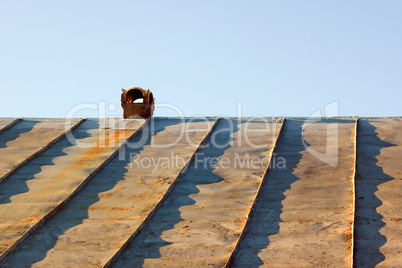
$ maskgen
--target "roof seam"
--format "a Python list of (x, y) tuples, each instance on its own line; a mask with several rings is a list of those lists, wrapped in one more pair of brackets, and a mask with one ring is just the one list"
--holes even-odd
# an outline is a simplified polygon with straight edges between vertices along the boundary
[[(37, 230), (49, 219), (55, 214), (67, 203), (83, 188), (84, 188), (88, 181), (92, 179), (102, 168), (112, 160), (121, 149), (121, 148), (125, 146), (129, 140), (130, 140), (140, 132), (146, 126), (149, 121), (149, 117), (137, 130), (124, 141), (120, 145), (106, 160), (87, 176), (75, 190), (66, 198), (62, 201), (54, 208), (44, 216), (21, 236), (18, 240), (3, 253), (0, 257), (0, 263), (9, 256), (12, 252), (16, 248), (20, 245), (32, 234)], [(80, 121), (81, 123), (87, 119), (85, 118)], [(64, 132), (67, 133), (68, 131)]]
[(19, 122), (23, 120), (23, 118), (18, 118), (14, 120), (2, 128), (0, 130), (0, 134), (7, 130)]
[(269, 173), (270, 169), (270, 165), (275, 151), (278, 143), (278, 141), (283, 129), (283, 127), (286, 121), (286, 118), (283, 118), (279, 121), (281, 122), (279, 131), (278, 131), (274, 145), (271, 150), (271, 152), (269, 158), (269, 162), (267, 163), (267, 167), (264, 173), (261, 178), (261, 182), (259, 185), (250, 209), (245, 223), (241, 231), (233, 249), (225, 265), (223, 266), (226, 268), (230, 267), (233, 261), (235, 254), (238, 249), (244, 233), (250, 221), (251, 216), (253, 213), (255, 209), (258, 200), (261, 194), (264, 183), (265, 183)]
[(106, 263), (103, 267), (111, 267), (112, 265), (117, 259), (126, 249), (129, 245), (137, 236), (144, 227), (149, 221), (152, 217), (158, 208), (162, 206), (163, 202), (165, 201), (176, 184), (179, 178), (184, 174), (191, 163), (193, 162), (195, 155), (210, 136), (220, 120), (223, 118), (217, 117), (211, 128), (198, 145), (191, 156), (183, 167), (178, 173), (166, 191), (163, 196), (154, 207), (152, 210), (145, 218), (139, 226), (117, 251)]
[(354, 261), (355, 245), (354, 247), (355, 241), (355, 235), (354, 228), (355, 230), (356, 209), (356, 190), (355, 185), (357, 169), (357, 145), (358, 127), (359, 117), (356, 117), (355, 127), (354, 144), (354, 161), (352, 183), (352, 215), (351, 234), (352, 232), (351, 239), (351, 261), (350, 259), (351, 264), (350, 267), (353, 268), (354, 266)]
[[(4, 181), (21, 167), (38, 156), (46, 150), (52, 146), (67, 135), (67, 134), (75, 129), (80, 125), (87, 119), (85, 117), (61, 134), (47, 144), (31, 155), (21, 162), (15, 166), (7, 173), (0, 178), (0, 183)], [(1, 257), (0, 260), (1, 262)]]

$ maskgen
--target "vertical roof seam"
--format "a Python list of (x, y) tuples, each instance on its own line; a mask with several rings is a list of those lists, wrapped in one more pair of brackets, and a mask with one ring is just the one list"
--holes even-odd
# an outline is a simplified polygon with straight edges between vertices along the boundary
[(357, 170), (357, 147), (358, 127), (359, 117), (356, 117), (355, 121), (354, 150), (354, 161), (352, 183), (352, 213), (351, 234), (352, 232), (351, 239), (351, 249), (350, 267), (353, 268), (354, 266), (355, 241), (355, 235), (354, 228), (355, 230), (356, 209), (356, 192), (355, 185)]
[[(67, 203), (77, 194), (84, 188), (88, 181), (92, 179), (98, 172), (114, 158), (121, 149), (123, 147), (127, 144), (127, 142), (136, 136), (149, 122), (149, 118), (142, 123), (142, 124), (137, 130), (121, 143), (119, 147), (104, 161), (82, 181), (80, 185), (66, 198), (61, 202), (54, 208), (44, 216), (21, 236), (18, 240), (3, 253), (0, 257), (0, 263), (5, 259), (20, 245), (32, 234), (42, 226), (48, 220), (55, 214)], [(80, 121), (81, 123), (87, 119), (85, 118)], [(67, 133), (68, 131), (64, 132)]]
[(154, 214), (158, 208), (162, 206), (163, 203), (167, 198), (174, 187), (178, 180), (186, 171), (188, 167), (193, 161), (196, 154), (213, 132), (216, 127), (218, 123), (222, 118), (218, 117), (213, 124), (211, 128), (208, 132), (203, 138), (197, 146), (193, 153), (184, 166), (180, 170), (162, 197), (147, 216), (145, 218), (138, 227), (116, 252), (106, 263), (103, 267), (111, 267), (112, 265), (117, 259), (126, 249), (130, 244), (137, 236), (140, 232), (151, 219)]
[(0, 183), (4, 181), (21, 167), (41, 154), (46, 150), (52, 146), (67, 135), (67, 134), (75, 129), (80, 125), (87, 119), (85, 117), (64, 132), (60, 135), (55, 138), (44, 146), (21, 162), (14, 166), (11, 170), (1, 177), (0, 178)]
[(267, 165), (267, 167), (263, 174), (261, 178), (261, 183), (260, 183), (257, 191), (254, 198), (245, 223), (242, 228), (238, 238), (233, 249), (230, 254), (224, 266), (226, 268), (230, 267), (233, 261), (235, 254), (238, 249), (246, 229), (250, 221), (250, 219), (255, 209), (258, 200), (261, 194), (263, 186), (265, 183), (269, 174), (270, 170), (271, 163), (273, 156), (278, 144), (278, 141), (283, 130), (283, 127), (286, 121), (285, 117), (281, 121), (280, 128), (277, 134), (274, 145), (270, 153), (269, 157), (269, 161)]
[(7, 130), (19, 122), (23, 120), (23, 118), (17, 118), (2, 128), (0, 130), (0, 134)]

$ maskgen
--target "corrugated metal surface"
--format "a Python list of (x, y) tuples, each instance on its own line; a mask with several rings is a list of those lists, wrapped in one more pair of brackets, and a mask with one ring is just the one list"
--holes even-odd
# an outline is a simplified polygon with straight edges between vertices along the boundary
[[(6, 179), (0, 183), (0, 267), (21, 267), (30, 266), (47, 267), (74, 266), (101, 267), (105, 265), (118, 267), (157, 266), (185, 267), (210, 266), (327, 267), (364, 267), (377, 265), (383, 267), (400, 267), (401, 235), (401, 141), (402, 120), (389, 118), (361, 119), (350, 118), (317, 120), (297, 118), (282, 122), (257, 119), (193, 119), (156, 118), (151, 120), (76, 120), (66, 128), (62, 119), (0, 119), (0, 175)], [(70, 134), (67, 129), (76, 126)]]

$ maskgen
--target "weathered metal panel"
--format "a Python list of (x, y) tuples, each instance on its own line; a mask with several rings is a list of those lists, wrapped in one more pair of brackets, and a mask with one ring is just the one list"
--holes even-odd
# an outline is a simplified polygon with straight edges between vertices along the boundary
[[(124, 128), (116, 128), (114, 120), (88, 120), (81, 125), (69, 135), (15, 172), (5, 181), (0, 184), (0, 254), (4, 253), (18, 241), (45, 216), (49, 213), (68, 197), (80, 186), (90, 173), (97, 169), (119, 146), (122, 142), (142, 124), (143, 120), (127, 122)], [(59, 120), (40, 123), (44, 127), (39, 130), (42, 136), (51, 137), (46, 131), (52, 132), (53, 124), (59, 124)], [(35, 140), (35, 137), (27, 137), (26, 141), (31, 139)], [(18, 144), (22, 147), (27, 144)]]
[(0, 129), (1, 129), (9, 124), (15, 120), (16, 119), (10, 118), (0, 118)]
[(356, 194), (355, 259), (356, 267), (398, 267), (402, 267), (401, 255), (402, 251), (402, 211), (401, 207), (402, 201), (402, 167), (401, 163), (402, 151), (402, 119), (360, 119), (358, 127), (357, 166)]
[(233, 266), (237, 267), (254, 266), (262, 265), (276, 267), (351, 267), (352, 226), (353, 222), (353, 193), (355, 120), (324, 120), (315, 122), (294, 119), (285, 121), (283, 133), (277, 146), (276, 157), (286, 159), (286, 169), (272, 168), (268, 177), (256, 206), (255, 212), (246, 230), (238, 251), (235, 256)]
[[(263, 168), (250, 167), (253, 158), (257, 166), (272, 150), (274, 133), (265, 128), (260, 119), (252, 121), (250, 128), (259, 128), (262, 132), (250, 131), (247, 140), (243, 137), (247, 119), (221, 121), (212, 133), (206, 145), (196, 151), (200, 141), (211, 128), (214, 121), (166, 119), (155, 119), (114, 158), (108, 161), (124, 139), (135, 132), (143, 121), (111, 119), (107, 120), (89, 120), (73, 131), (73, 139), (64, 138), (16, 171), (6, 180), (0, 183), (0, 252), (12, 253), (5, 260), (0, 256), (1, 267), (35, 266), (102, 266), (120, 250), (130, 236), (135, 234), (131, 245), (117, 261), (114, 266), (188, 266), (197, 267), (209, 265), (223, 266), (230, 255), (244, 225), (253, 199), (261, 181)], [(350, 267), (352, 248), (354, 150), (355, 120), (333, 119), (316, 122), (293, 118), (286, 122), (259, 198), (234, 258), (233, 266), (312, 267)], [(401, 169), (402, 119), (360, 119), (358, 123), (355, 236), (355, 266), (400, 267), (401, 235)], [(56, 130), (64, 131), (64, 120), (24, 119), (1, 134), (1, 126), (12, 122), (0, 119), (0, 143), (14, 151), (4, 156), (0, 165), (12, 161), (46, 145), (46, 138), (56, 137)], [(184, 175), (178, 178), (179, 172), (195, 152), (194, 159)], [(39, 227), (38, 223), (50, 211), (57, 212)], [(148, 220), (149, 215), (166, 196), (166, 200)], [(222, 131), (231, 125), (235, 131), (229, 134)], [(24, 244), (19, 243), (23, 234), (28, 234)], [(175, 181), (171, 194), (165, 195)], [(59, 203), (69, 200), (60, 210)], [(259, 149), (253, 145), (268, 143)]]
[[(2, 265), (7, 266), (21, 265), (26, 266), (102, 266), (112, 257), (139, 226), (162, 197), (175, 179), (187, 160), (192, 156), (197, 146), (189, 144), (188, 140), (198, 144), (209, 131), (214, 121), (195, 120), (191, 123), (175, 119), (156, 119), (150, 121), (148, 126), (125, 147), (121, 154), (117, 156), (107, 165), (59, 212), (46, 223), (8, 258)], [(58, 185), (53, 191), (60, 190), (62, 186)]]
[(219, 267), (224, 265), (233, 249), (248, 215), (249, 210), (268, 164), (269, 157), (276, 139), (278, 128), (277, 122), (267, 122), (255, 119), (243, 120), (221, 120), (210, 137), (205, 147), (200, 150), (184, 176), (182, 176), (169, 196), (140, 234), (131, 244), (114, 266), (119, 267), (159, 266), (184, 267), (210, 266)]
[[(66, 132), (63, 119), (45, 119), (37, 120), (29, 119), (27, 120), (23, 120), (9, 129), (0, 134), (0, 182), (4, 179), (3, 177), (7, 175), (27, 159), (39, 152), (50, 143)], [(73, 123), (78, 123), (80, 120), (72, 120)]]
[(20, 121), (21, 121), (21, 118), (0, 118), (0, 134), (14, 125)]

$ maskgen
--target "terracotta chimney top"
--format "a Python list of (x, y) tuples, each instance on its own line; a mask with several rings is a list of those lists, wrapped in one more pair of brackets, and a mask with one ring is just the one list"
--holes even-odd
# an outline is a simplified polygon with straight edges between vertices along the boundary
[(154, 108), (154, 104), (155, 100), (151, 91), (148, 89), (145, 90), (139, 87), (133, 87), (126, 90), (122, 88), (121, 99), (121, 105), (123, 109), (123, 118), (147, 118), (153, 115)]

